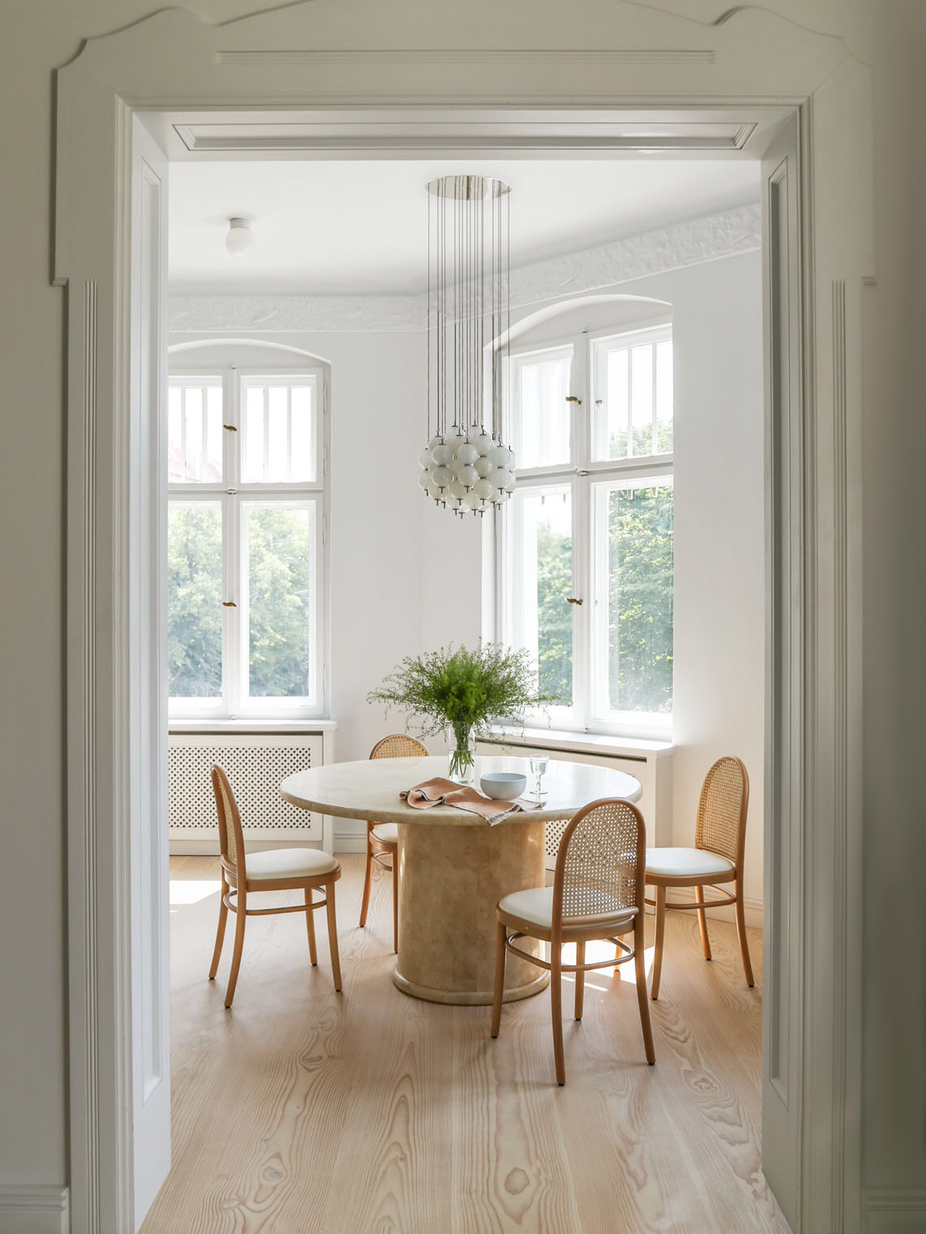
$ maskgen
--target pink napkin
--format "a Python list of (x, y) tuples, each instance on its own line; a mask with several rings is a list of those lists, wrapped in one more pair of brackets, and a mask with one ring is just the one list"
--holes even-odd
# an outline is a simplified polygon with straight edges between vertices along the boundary
[(399, 794), (411, 808), (425, 809), (440, 805), (451, 806), (481, 815), (490, 824), (498, 823), (511, 814), (520, 810), (536, 808), (536, 803), (523, 801), (505, 802), (488, 798), (474, 788), (460, 785), (448, 779), (436, 777)]

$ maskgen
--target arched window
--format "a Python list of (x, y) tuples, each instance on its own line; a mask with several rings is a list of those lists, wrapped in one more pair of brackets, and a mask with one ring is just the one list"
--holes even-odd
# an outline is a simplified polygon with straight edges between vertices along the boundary
[(501, 635), (507, 642), (527, 647), (538, 663), (540, 688), (558, 697), (551, 711), (554, 724), (564, 728), (620, 732), (639, 736), (670, 733), (673, 692), (673, 377), (672, 332), (665, 305), (633, 302), (576, 311), (522, 333), (512, 344), (509, 365), (509, 429), (516, 456), (518, 486), (502, 516), (499, 582)]
[(258, 716), (282, 718), (323, 715), (325, 648), (324, 558), (327, 468), (327, 367), (305, 353), (268, 345), (228, 342), (178, 347), (170, 353), (167, 429), (168, 475), (168, 672), (171, 715), (192, 718)]

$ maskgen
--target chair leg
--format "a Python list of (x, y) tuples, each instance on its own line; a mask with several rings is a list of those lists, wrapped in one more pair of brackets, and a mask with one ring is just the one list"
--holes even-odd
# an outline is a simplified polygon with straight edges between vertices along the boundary
[(655, 1062), (654, 1043), (646, 987), (646, 979), (644, 959), (644, 927), (642, 921), (638, 929), (634, 928), (634, 960), (637, 995), (647, 1062), (652, 1066)]
[(365, 874), (359, 925), (364, 928), (366, 922), (371, 891), (373, 858), (373, 841), (371, 829), (368, 828), (367, 837), (367, 846)]
[[(703, 907), (699, 907), (697, 911), (698, 915), (702, 946), (704, 957), (708, 962), (712, 959), (712, 955), (708, 932), (706, 913)], [(696, 900), (700, 906), (704, 904), (704, 886), (698, 885), (695, 889)]]
[(660, 984), (664, 937), (666, 906), (666, 890), (664, 886), (656, 885), (655, 890), (655, 941), (651, 996), (654, 1000), (658, 998)]
[(584, 1003), (585, 973), (581, 967), (585, 962), (585, 956), (586, 946), (584, 941), (576, 943), (576, 962), (575, 1017), (576, 1021), (580, 1021), (583, 1015)]
[(398, 940), (399, 932), (398, 909), (399, 886), (398, 883), (398, 850), (396, 849), (391, 855), (392, 867), (393, 895), (393, 922), (394, 944), (394, 952), (398, 954)]
[(503, 922), (498, 922), (496, 936), (496, 962), (492, 1020), (490, 1033), (492, 1038), (497, 1038), (500, 1028), (506, 958), (506, 928)]
[(228, 910), (225, 899), (228, 889), (223, 873), (220, 902), (218, 925), (215, 945), (209, 975), (209, 980), (214, 980), (217, 970), (223, 946)]
[(334, 981), (334, 988), (339, 993), (342, 989), (342, 982), (339, 958), (334, 881), (325, 885), (325, 895), (327, 903), (327, 919), (331, 962)]
[(233, 956), (228, 984), (224, 1004), (227, 1009), (231, 1007), (237, 982), (241, 959), (246, 921), (246, 902), (243, 898), (239, 887), (238, 900), (236, 907), (236, 927)]
[(554, 946), (551, 956), (551, 1007), (555, 1068), (557, 1083), (562, 1087), (565, 1083), (565, 1070), (562, 1013), (562, 946)]
[(750, 959), (746, 929), (743, 897), (741, 885), (737, 881), (736, 888), (736, 897), (735, 908), (737, 930), (747, 987), (753, 988), (754, 984), (753, 972)]
[(304, 893), (306, 910), (306, 919), (310, 959), (312, 966), (317, 966), (317, 951), (312, 894), (311, 888), (306, 888)]

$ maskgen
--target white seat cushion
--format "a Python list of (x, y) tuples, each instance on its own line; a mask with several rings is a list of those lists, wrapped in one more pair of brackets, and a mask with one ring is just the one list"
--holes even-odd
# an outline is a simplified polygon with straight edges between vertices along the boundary
[(676, 877), (700, 877), (708, 875), (728, 875), (734, 871), (734, 863), (722, 856), (702, 849), (678, 847), (659, 847), (646, 850), (646, 875), (652, 874)]
[(328, 853), (313, 849), (279, 849), (248, 853), (246, 857), (247, 881), (310, 877), (332, 872), (338, 868), (338, 862)]
[[(499, 901), (501, 911), (531, 923), (550, 929), (552, 924), (553, 887), (542, 887), (529, 889), (508, 894)], [(634, 915), (621, 908), (613, 914), (603, 914), (563, 919), (564, 927), (591, 925), (600, 923), (604, 926), (632, 925)]]
[(372, 834), (376, 840), (386, 843), (397, 844), (398, 840), (398, 825), (393, 823), (378, 823), (372, 830)]

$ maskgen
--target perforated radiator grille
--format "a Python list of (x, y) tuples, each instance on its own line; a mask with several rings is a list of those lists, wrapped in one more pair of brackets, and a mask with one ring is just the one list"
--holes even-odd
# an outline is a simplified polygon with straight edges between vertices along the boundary
[(228, 744), (211, 736), (205, 738), (171, 737), (168, 750), (169, 808), (170, 835), (172, 839), (197, 838), (214, 832), (217, 840), (217, 818), (210, 773), (214, 763), (223, 767), (228, 775), (239, 806), (245, 836), (277, 838), (282, 834), (307, 833), (313, 816), (283, 800), (280, 794), (280, 783), (287, 775), (310, 767), (319, 760), (316, 741), (309, 737), (275, 743), (263, 735), (254, 739), (240, 733)]

